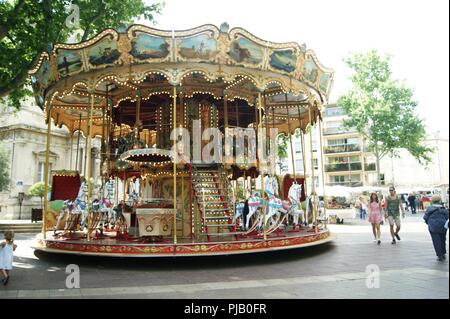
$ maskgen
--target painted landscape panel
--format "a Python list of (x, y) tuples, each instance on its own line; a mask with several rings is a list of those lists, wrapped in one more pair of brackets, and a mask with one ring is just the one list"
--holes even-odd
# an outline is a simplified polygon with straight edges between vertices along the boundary
[(306, 60), (304, 64), (304, 69), (303, 71), (305, 79), (311, 82), (315, 83), (317, 79), (318, 75), (318, 69), (316, 63), (310, 58)]
[(331, 78), (330, 74), (326, 73), (325, 73), (321, 75), (319, 82), (319, 88), (321, 92), (326, 93), (329, 85), (330, 79)]
[(232, 59), (239, 63), (243, 63), (254, 64), (256, 65), (262, 62), (263, 53), (263, 49), (256, 44), (243, 37), (241, 37), (231, 43), (231, 47), (229, 53), (228, 53)]
[(133, 39), (131, 43), (132, 47), (130, 54), (137, 59), (141, 60), (145, 60), (155, 58), (165, 58), (169, 53), (169, 45), (164, 38), (152, 36), (144, 33), (140, 33), (137, 37)]
[(40, 86), (47, 87), (50, 81), (53, 77), (50, 64), (48, 60), (45, 60), (42, 64), (39, 70), (36, 75), (36, 79)]
[(96, 66), (104, 64), (111, 64), (115, 62), (119, 58), (120, 54), (118, 50), (116, 41), (111, 40), (106, 38), (102, 40), (89, 49), (89, 61), (92, 65)]
[(57, 65), (58, 71), (61, 76), (66, 76), (77, 72), (80, 71), (82, 66), (81, 57), (78, 51), (60, 50), (58, 52), (57, 61)]
[(292, 50), (279, 50), (281, 51), (276, 51), (271, 54), (270, 59), (270, 64), (272, 68), (290, 73), (294, 71), (296, 66), (297, 61), (297, 57), (296, 56)]
[(202, 34), (196, 36), (183, 39), (180, 44), (180, 55), (184, 57), (184, 58), (209, 60), (214, 58), (217, 52), (216, 41), (214, 38), (210, 38), (208, 34)]

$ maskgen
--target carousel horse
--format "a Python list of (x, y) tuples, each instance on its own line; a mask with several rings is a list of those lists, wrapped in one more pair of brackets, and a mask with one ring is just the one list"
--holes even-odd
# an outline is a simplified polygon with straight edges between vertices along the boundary
[[(273, 216), (278, 216), (278, 220), (280, 215), (280, 210), (282, 207), (282, 200), (273, 195), (271, 195), (268, 201), (268, 206), (266, 209), (266, 213), (267, 211), (264, 221), (264, 225), (266, 225), (269, 221), (273, 222)], [(262, 225), (262, 218), (259, 225), (260, 229)]]
[(56, 235), (56, 231), (60, 230), (64, 230), (65, 228), (66, 221), (68, 217), (69, 210), (69, 206), (72, 202), (69, 200), (65, 200), (62, 206), (58, 216), (54, 231), (54, 235)]
[(251, 219), (256, 213), (258, 209), (262, 204), (262, 199), (259, 194), (258, 192), (255, 192), (253, 196), (251, 196), (248, 200), (249, 212), (246, 219), (246, 224), (245, 229), (248, 230), (249, 228), (249, 224)]
[(82, 217), (81, 224), (83, 226), (85, 225), (86, 215), (87, 202), (88, 186), (86, 181), (85, 182), (84, 180), (80, 186), (78, 194), (76, 199), (75, 200), (75, 211), (80, 214), (81, 214)]
[[(235, 213), (233, 219), (232, 224), (235, 225), (237, 219), (240, 218), (244, 217), (244, 211), (245, 203), (241, 202), (240, 202), (236, 204)], [(239, 224), (240, 227), (242, 227), (244, 222), (240, 221)]]
[(291, 203), (291, 206), (289, 210), (289, 214), (293, 216), (294, 221), (294, 226), (298, 226), (299, 216), (300, 215), (302, 216), (302, 220), (304, 220), (304, 214), (301, 205), (301, 200), (300, 202), (301, 197), (302, 187), (301, 185), (294, 182), (291, 186), (288, 192), (288, 197)]
[(106, 223), (110, 222), (108, 223), (114, 224), (116, 220), (116, 215), (114, 210), (113, 210), (115, 191), (115, 185), (114, 180), (111, 179), (106, 182), (104, 186), (102, 202), (103, 204), (103, 212), (106, 213)]
[(91, 202), (90, 211), (90, 218), (89, 227), (88, 231), (91, 232), (96, 229), (103, 220), (104, 215), (102, 212), (102, 203), (99, 199), (95, 199)]

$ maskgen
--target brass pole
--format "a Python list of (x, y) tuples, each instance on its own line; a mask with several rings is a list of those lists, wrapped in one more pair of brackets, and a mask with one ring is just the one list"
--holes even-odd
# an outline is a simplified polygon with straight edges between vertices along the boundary
[(311, 105), (309, 108), (309, 128), (310, 148), (311, 169), (312, 194), (314, 198), (313, 210), (312, 208), (314, 219), (313, 224), (317, 223), (316, 222), (317, 216), (316, 217), (317, 211), (317, 196), (315, 186), (314, 162), (313, 150), (312, 135), (312, 122), (311, 109)]
[[(322, 130), (321, 119), (319, 122), (320, 146), (321, 164), (322, 175), (323, 191), (324, 211), (324, 213), (325, 221), (327, 220), (326, 217), (326, 210), (327, 202), (325, 192), (325, 179), (324, 168), (323, 149), (323, 134)], [(325, 227), (327, 227), (326, 224), (327, 226), (326, 221), (325, 223)]]
[(290, 119), (288, 103), (287, 93), (285, 93), (285, 103), (287, 115), (288, 133), (290, 145), (291, 156), (293, 171), (294, 180), (296, 183), (296, 175), (295, 162), (293, 149), (292, 140), (291, 128), (290, 123)]
[(225, 127), (224, 132), (228, 127), (228, 98), (226, 94), (224, 94), (224, 129)]
[[(177, 205), (176, 172), (177, 174), (176, 159), (177, 156), (176, 151), (177, 135), (175, 133), (175, 138), (173, 142), (174, 157), (173, 160), (173, 198), (174, 214), (173, 218), (174, 218), (173, 224), (174, 232), (174, 244), (177, 244), (177, 222), (176, 218), (177, 212)], [(177, 93), (176, 86), (174, 86), (173, 89), (173, 129), (176, 130), (176, 115), (177, 103), (176, 105)]]
[[(77, 140), (77, 150), (76, 155), (75, 170), (78, 170), (78, 164), (79, 150), (80, 144), (81, 126), (81, 119), (82, 115), (80, 112), (79, 119), (79, 126)], [(81, 169), (80, 172), (81, 174)]]
[(92, 187), (91, 178), (90, 178), (92, 173), (91, 171), (92, 167), (91, 162), (91, 157), (92, 135), (92, 122), (93, 118), (94, 100), (94, 96), (93, 91), (90, 96), (91, 102), (90, 108), (89, 125), (89, 130), (87, 138), (88, 143), (86, 153), (87, 151), (87, 160), (88, 170), (87, 179), (88, 183), (87, 206), (87, 239), (89, 242), (90, 238), (90, 198)]
[(87, 130), (85, 140), (85, 150), (84, 159), (84, 163), (83, 168), (84, 166), (83, 173), (85, 177), (87, 175), (86, 166), (87, 162), (87, 158), (88, 138), (88, 133), (90, 130), (90, 125), (89, 121), (87, 125)]
[(51, 109), (52, 107), (50, 103), (48, 103), (47, 120), (47, 131), (46, 150), (44, 174), (45, 174), (44, 179), (44, 203), (43, 220), (42, 231), (43, 239), (46, 239), (46, 225), (47, 227), (46, 213), (48, 209), (48, 196), (47, 196), (49, 189), (49, 154), (50, 150), (51, 132)]
[(304, 143), (304, 135), (302, 127), (302, 121), (301, 117), (300, 106), (297, 106), (298, 112), (298, 117), (300, 130), (300, 134), (302, 151), (303, 172), (304, 182), (304, 188), (305, 194), (307, 194), (306, 183), (306, 157)]
[[(265, 219), (266, 217), (266, 211), (264, 203), (264, 178), (263, 173), (260, 168), (260, 160), (258, 155), (258, 167), (259, 173), (261, 180), (261, 198), (263, 199), (263, 203), (262, 207), (263, 211), (263, 236), (264, 240), (267, 240), (266, 227)], [(257, 148), (259, 151), (259, 148), (263, 149), (262, 136), (262, 104), (261, 94), (262, 93), (258, 92), (258, 108), (259, 112), (258, 133), (258, 138), (262, 137), (261, 138), (258, 142), (258, 148)]]

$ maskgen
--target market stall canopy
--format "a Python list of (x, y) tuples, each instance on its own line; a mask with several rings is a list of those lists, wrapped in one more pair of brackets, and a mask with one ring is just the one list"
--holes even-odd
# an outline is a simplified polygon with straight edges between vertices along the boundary
[[(136, 101), (138, 96), (155, 104), (160, 103), (156, 96), (161, 95), (171, 98), (174, 86), (187, 98), (199, 94), (207, 94), (218, 100), (226, 98), (230, 101), (243, 100), (248, 105), (258, 105), (258, 93), (263, 93), (269, 120), (282, 131), (287, 131), (286, 117), (292, 118), (291, 132), (298, 127), (305, 129), (309, 123), (317, 120), (322, 105), (327, 102), (333, 80), (333, 71), (322, 66), (311, 49), (293, 42), (285, 43), (276, 43), (263, 40), (241, 28), (230, 29), (225, 22), (219, 29), (213, 25), (203, 25), (193, 29), (178, 31), (160, 30), (140, 25), (136, 25), (116, 30), (108, 29), (89, 40), (74, 44), (56, 44), (51, 51), (42, 53), (39, 63), (30, 73), (33, 86), (39, 105), (47, 110), (51, 106), (50, 115), (57, 124), (67, 126), (72, 132), (79, 129), (87, 133), (87, 109), (94, 105), (93, 135), (102, 135), (101, 122), (111, 114), (110, 108), (118, 108), (123, 100)], [(309, 120), (310, 109), (313, 120)]]

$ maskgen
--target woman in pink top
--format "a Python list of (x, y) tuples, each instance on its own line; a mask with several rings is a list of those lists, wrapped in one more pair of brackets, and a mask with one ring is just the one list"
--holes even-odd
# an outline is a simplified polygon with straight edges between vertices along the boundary
[(380, 224), (382, 220), (382, 216), (381, 212), (382, 208), (381, 204), (379, 201), (378, 196), (376, 193), (372, 193), (370, 197), (370, 202), (368, 206), (369, 216), (369, 221), (372, 225), (373, 235), (374, 233), (375, 240), (379, 246), (381, 243), (380, 239), (381, 233)]

